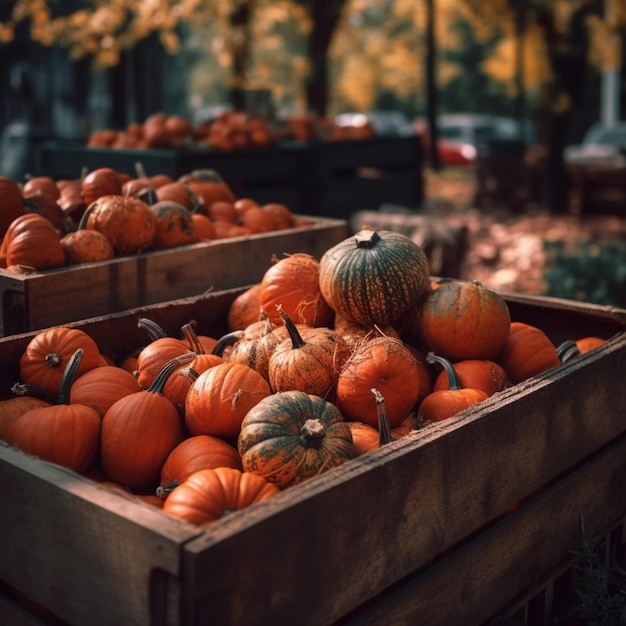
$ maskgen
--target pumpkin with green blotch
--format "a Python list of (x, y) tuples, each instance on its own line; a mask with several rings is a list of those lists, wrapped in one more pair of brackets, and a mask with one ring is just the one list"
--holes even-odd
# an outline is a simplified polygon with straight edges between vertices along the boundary
[(452, 361), (459, 361), (467, 359), (493, 360), (506, 343), (510, 329), (511, 319), (507, 303), (498, 293), (476, 282), (458, 281), (450, 281), (430, 291), (421, 304), (414, 322), (427, 349)]
[(295, 390), (275, 393), (263, 399), (247, 413), (242, 423), (237, 445), (244, 471), (258, 475), (283, 489), (311, 478), (337, 466), (357, 456), (350, 428), (335, 405), (318, 396)]
[(430, 284), (428, 259), (422, 249), (408, 237), (397, 232), (364, 228), (353, 236), (349, 237), (326, 251), (320, 261), (319, 283), (322, 295), (334, 311), (352, 322), (367, 325), (385, 325), (401, 319), (403, 315), (416, 306), (425, 294)]

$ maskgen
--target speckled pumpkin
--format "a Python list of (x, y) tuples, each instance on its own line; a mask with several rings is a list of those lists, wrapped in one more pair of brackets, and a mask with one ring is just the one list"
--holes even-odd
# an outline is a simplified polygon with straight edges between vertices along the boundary
[(286, 391), (273, 394), (265, 398), (249, 411), (243, 421), (238, 439), (238, 449), (242, 459), (242, 465), (245, 471), (264, 477), (267, 481), (283, 488), (299, 483), (335, 467), (357, 456), (350, 428), (335, 405), (317, 396), (298, 391)]
[(320, 261), (320, 289), (324, 298), (335, 312), (354, 322), (367, 325), (375, 324), (382, 325), (392, 323), (400, 318), (420, 301), (430, 284), (428, 259), (422, 249), (408, 237), (397, 232), (364, 228), (356, 234), (337, 244), (325, 252)]
[(469, 359), (493, 359), (504, 346), (508, 337), (511, 319), (509, 310), (505, 300), (496, 292), (483, 286), (479, 282), (452, 281), (430, 291), (420, 307), (417, 320), (426, 347), (437, 354), (453, 361)]

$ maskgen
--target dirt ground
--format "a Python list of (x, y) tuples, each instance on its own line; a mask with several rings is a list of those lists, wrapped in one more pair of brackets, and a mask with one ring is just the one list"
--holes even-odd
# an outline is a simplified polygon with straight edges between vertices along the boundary
[(626, 206), (623, 215), (595, 215), (585, 216), (570, 214), (556, 216), (539, 207), (527, 207), (523, 214), (510, 212), (504, 207), (486, 212), (473, 207), (473, 200), (476, 190), (476, 180), (471, 171), (458, 168), (435, 173), (431, 171), (425, 171), (425, 194), (427, 198), (426, 207), (432, 214), (445, 216), (447, 223), (464, 225), (467, 229), (469, 245), (461, 265), (461, 278), (480, 280), (485, 286), (536, 294), (546, 293), (547, 285), (544, 278), (550, 266), (550, 259), (546, 250), (555, 246), (574, 255), (581, 245), (592, 246), (597, 250), (621, 242), (622, 247), (626, 242)]

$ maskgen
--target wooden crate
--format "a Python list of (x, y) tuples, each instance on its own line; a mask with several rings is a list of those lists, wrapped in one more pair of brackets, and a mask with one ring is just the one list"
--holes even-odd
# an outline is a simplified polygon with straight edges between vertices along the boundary
[(259, 280), (270, 265), (274, 255), (280, 258), (284, 253), (305, 252), (319, 258), (329, 248), (348, 236), (348, 222), (327, 218), (311, 218), (311, 225), (288, 230), (207, 242), (110, 260), (21, 275), (0, 269), (0, 337), (103, 314), (121, 311), (143, 305), (197, 295), (205, 291), (233, 288)]
[(420, 138), (416, 137), (376, 137), (366, 140), (352, 140), (320, 142), (311, 145), (309, 156), (310, 161), (308, 182), (310, 189), (309, 194), (315, 207), (314, 214), (347, 218), (354, 212), (366, 209), (378, 209), (382, 204), (389, 203), (415, 208), (419, 207), (423, 200), (422, 158)]
[[(444, 422), (419, 431), (310, 480), (250, 509), (234, 513), (202, 530), (73, 473), (26, 456), (6, 446), (0, 446), (0, 474), (3, 486), (0, 507), (0, 578), (5, 588), (0, 607), (15, 623), (20, 612), (11, 590), (22, 592), (66, 622), (76, 624), (198, 624), (389, 624), (470, 625), (487, 623), (554, 578), (578, 542), (581, 515), (590, 537), (609, 531), (626, 517), (626, 399), (623, 382), (626, 359), (626, 310), (518, 294), (505, 294), (513, 319), (537, 324), (557, 343), (569, 338), (596, 334), (609, 339), (602, 347), (506, 390)], [(203, 334), (222, 331), (228, 306), (239, 289), (72, 323), (89, 333), (102, 345), (121, 353), (146, 341), (136, 326), (139, 315), (152, 317), (172, 332), (192, 317)], [(17, 360), (34, 332), (0, 340), (0, 380), (9, 385), (17, 379)], [(512, 513), (502, 513), (523, 501)]]
[(420, 206), (423, 197), (421, 146), (419, 137), (377, 137), (359, 140), (303, 142), (282, 142), (272, 147), (228, 152), (212, 150), (128, 150), (89, 148), (64, 142), (45, 142), (39, 147), (37, 173), (58, 178), (78, 178), (84, 166), (90, 169), (107, 166), (136, 176), (136, 163), (140, 161), (149, 174), (163, 173), (175, 178), (196, 168), (210, 168), (218, 171), (238, 197), (250, 197), (260, 202), (283, 202), (294, 212), (346, 219), (352, 211), (377, 208), (384, 203), (394, 203), (412, 207)]
[(250, 197), (261, 203), (272, 202), (284, 203), (294, 212), (304, 213), (309, 212), (309, 206), (300, 181), (306, 175), (307, 159), (307, 145), (297, 142), (284, 142), (272, 147), (233, 151), (217, 151), (208, 147), (203, 149), (146, 149), (142, 150), (95, 148), (88, 148), (82, 144), (56, 141), (43, 143), (38, 147), (37, 174), (61, 178), (79, 178), (84, 167), (91, 170), (101, 167), (110, 167), (133, 176), (137, 176), (136, 164), (140, 162), (149, 175), (165, 174), (175, 179), (195, 169), (215, 169), (233, 190), (237, 197)]
[(573, 212), (586, 214), (599, 213), (612, 213), (623, 215), (626, 211), (626, 165), (595, 164), (570, 164), (566, 167), (568, 184), (570, 207)]

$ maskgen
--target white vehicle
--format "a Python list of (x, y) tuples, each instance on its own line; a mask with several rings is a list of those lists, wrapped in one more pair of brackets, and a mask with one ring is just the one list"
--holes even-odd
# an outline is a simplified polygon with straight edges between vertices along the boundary
[(621, 166), (626, 165), (626, 122), (620, 122), (613, 125), (607, 126), (596, 124), (589, 129), (580, 144), (567, 146), (563, 154), (565, 163), (575, 165), (579, 164)]

